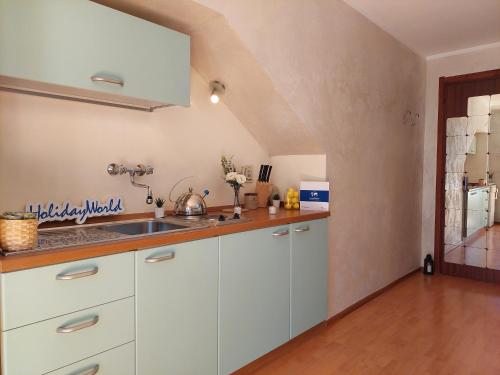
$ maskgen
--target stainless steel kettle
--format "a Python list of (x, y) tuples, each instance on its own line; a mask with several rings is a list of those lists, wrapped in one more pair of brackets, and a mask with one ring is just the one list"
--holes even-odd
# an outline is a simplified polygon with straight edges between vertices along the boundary
[(174, 207), (174, 215), (181, 216), (192, 216), (207, 215), (207, 207), (205, 202), (204, 197), (208, 195), (209, 191), (205, 189), (203, 197), (201, 194), (193, 193), (192, 187), (190, 187), (188, 192), (183, 193), (176, 199)]

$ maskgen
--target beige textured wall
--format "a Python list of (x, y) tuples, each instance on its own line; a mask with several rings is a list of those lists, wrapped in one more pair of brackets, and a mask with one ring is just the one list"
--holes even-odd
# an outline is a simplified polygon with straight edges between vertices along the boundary
[(330, 291), (329, 314), (333, 315), (419, 266), (421, 226), (421, 196), (423, 137), (424, 128), (421, 120), (415, 128), (402, 124), (406, 109), (424, 115), (425, 62), (379, 28), (341, 1), (323, 0), (300, 1), (280, 0), (271, 1), (197, 0), (202, 4), (210, 7), (225, 15), (230, 24), (269, 74), (276, 88), (285, 98), (311, 132), (321, 141), (327, 155), (327, 175), (331, 182), (333, 202), (329, 226), (330, 266)]
[(293, 187), (291, 188), (299, 189), (300, 181), (326, 181), (326, 154), (313, 154), (311, 155), (286, 155), (272, 156), (270, 161), (273, 166), (271, 181), (279, 190), (282, 201), (284, 198), (284, 194), (288, 188)]
[(422, 209), (422, 265), (425, 254), (429, 253), (433, 254), (434, 249), (435, 209), (436, 160), (437, 138), (438, 98), (439, 77), (444, 76), (451, 76), (496, 69), (500, 68), (500, 46), (497, 45), (492, 48), (480, 49), (474, 50), (467, 53), (452, 55), (435, 59), (427, 60), (426, 88), (426, 105), (424, 151), (423, 176)]
[(85, 198), (104, 198), (110, 195), (119, 195), (124, 198), (127, 212), (139, 212), (152, 211), (153, 207), (145, 204), (145, 190), (131, 186), (127, 176), (107, 176), (106, 167), (109, 162), (133, 164), (140, 162), (149, 163), (156, 168), (154, 175), (141, 177), (138, 181), (150, 184), (156, 194), (166, 197), (173, 184), (184, 176), (196, 175), (196, 179), (179, 186), (178, 195), (191, 184), (197, 189), (209, 188), (211, 193), (207, 200), (208, 205), (231, 204), (233, 199), (231, 189), (221, 180), (220, 154), (234, 155), (236, 162), (257, 166), (270, 160), (268, 155), (223, 103), (215, 106), (209, 102), (208, 84), (193, 70), (191, 96), (192, 104), (190, 108), (170, 108), (151, 113), (5, 92), (0, 91), (0, 211), (22, 209), (27, 201), (70, 200), (76, 203)]
[(191, 64), (207, 82), (217, 79), (222, 81), (226, 86), (226, 92), (223, 99), (234, 114), (265, 149), (272, 155), (322, 153), (323, 150), (290, 105), (276, 89), (264, 67), (257, 62), (255, 57), (241, 40), (237, 32), (228, 23), (224, 15), (193, 0), (97, 0), (102, 4), (177, 30), (191, 36)]

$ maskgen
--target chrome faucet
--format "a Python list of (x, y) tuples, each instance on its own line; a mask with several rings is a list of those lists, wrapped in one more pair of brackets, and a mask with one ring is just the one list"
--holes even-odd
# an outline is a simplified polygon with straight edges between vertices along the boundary
[(138, 176), (153, 174), (154, 168), (151, 166), (147, 166), (139, 164), (134, 168), (128, 168), (125, 166), (114, 163), (108, 164), (107, 171), (111, 176), (126, 174), (127, 172), (130, 176), (130, 180), (132, 185), (138, 187), (147, 189), (147, 193), (146, 204), (153, 204), (153, 199), (151, 187), (147, 185), (135, 182), (135, 177)]

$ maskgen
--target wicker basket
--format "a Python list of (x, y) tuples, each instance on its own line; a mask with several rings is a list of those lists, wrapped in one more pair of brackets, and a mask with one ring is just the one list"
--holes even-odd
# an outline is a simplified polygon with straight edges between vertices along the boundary
[(5, 251), (17, 251), (33, 249), (37, 246), (38, 226), (38, 222), (36, 219), (14, 220), (0, 219), (0, 247)]

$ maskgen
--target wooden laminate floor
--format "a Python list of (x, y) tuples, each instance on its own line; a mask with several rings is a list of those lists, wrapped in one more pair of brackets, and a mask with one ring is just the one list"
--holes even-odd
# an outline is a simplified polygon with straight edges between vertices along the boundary
[(442, 375), (446, 374), (455, 375), (500, 375), (500, 286), (466, 279), (436, 275), (428, 278), (419, 273), (411, 276), (344, 318), (319, 331), (289, 352), (258, 369), (254, 374), (263, 375), (316, 375), (331, 374), (348, 375), (352, 374), (375, 375)]

